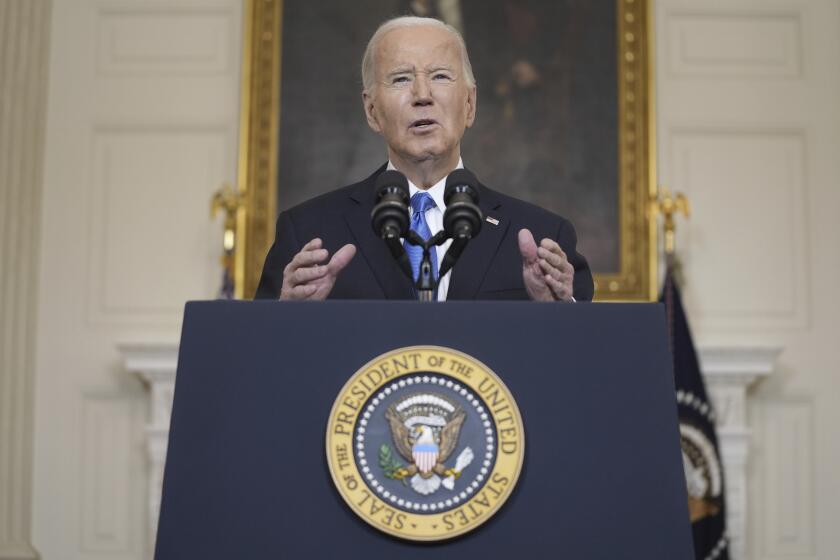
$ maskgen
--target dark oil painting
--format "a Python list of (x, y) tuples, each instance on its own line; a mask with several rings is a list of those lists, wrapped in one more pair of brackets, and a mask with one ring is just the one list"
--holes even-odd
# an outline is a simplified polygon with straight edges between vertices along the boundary
[(465, 37), (478, 86), (477, 120), (462, 141), (462, 161), (489, 187), (537, 204), (571, 220), (577, 229), (580, 251), (587, 256), (595, 273), (613, 273), (619, 271), (619, 185), (618, 160), (617, 9), (615, 0), (317, 0), (288, 0), (283, 4), (278, 167), (278, 207), (281, 211), (321, 193), (361, 180), (387, 160), (384, 141), (366, 125), (361, 98), (360, 62), (367, 41), (379, 24), (391, 17), (410, 14), (435, 16), (458, 28)]

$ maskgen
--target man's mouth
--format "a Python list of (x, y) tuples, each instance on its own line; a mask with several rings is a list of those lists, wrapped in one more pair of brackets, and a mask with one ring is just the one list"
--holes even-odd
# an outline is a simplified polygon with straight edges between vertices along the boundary
[(430, 128), (438, 124), (436, 120), (430, 119), (419, 119), (412, 122), (410, 128), (418, 130), (425, 130)]

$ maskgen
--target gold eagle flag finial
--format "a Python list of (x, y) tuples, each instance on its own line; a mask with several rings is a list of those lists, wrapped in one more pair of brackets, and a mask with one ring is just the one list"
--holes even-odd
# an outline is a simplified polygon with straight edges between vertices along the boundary
[(664, 247), (666, 260), (670, 261), (674, 258), (675, 250), (675, 232), (676, 228), (675, 215), (682, 213), (686, 218), (690, 217), (690, 207), (688, 199), (681, 193), (672, 194), (669, 188), (665, 186), (659, 186), (659, 196), (652, 200), (651, 208), (653, 215), (662, 214), (663, 218), (664, 242)]
[(220, 261), (225, 277), (221, 292), (228, 297), (233, 297), (233, 283), (235, 276), (235, 257), (237, 249), (237, 241), (236, 237), (238, 213), (243, 207), (243, 197), (241, 192), (228, 183), (224, 183), (213, 195), (210, 202), (210, 219), (215, 219), (219, 212), (224, 212), (223, 233), (223, 250)]

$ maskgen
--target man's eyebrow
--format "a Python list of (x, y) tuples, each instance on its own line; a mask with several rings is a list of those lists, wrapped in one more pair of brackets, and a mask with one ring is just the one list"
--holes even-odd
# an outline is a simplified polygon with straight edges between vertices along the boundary
[(407, 66), (398, 67), (393, 69), (386, 74), (388, 77), (400, 74), (413, 73), (413, 68)]

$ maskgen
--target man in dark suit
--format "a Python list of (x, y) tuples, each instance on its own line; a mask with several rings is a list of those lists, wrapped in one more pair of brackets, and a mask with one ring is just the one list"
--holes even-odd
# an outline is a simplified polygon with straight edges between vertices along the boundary
[[(465, 130), (473, 124), (476, 113), (476, 86), (463, 40), (455, 29), (435, 19), (404, 17), (385, 22), (371, 38), (362, 63), (364, 108), (370, 128), (384, 137), (388, 147), (389, 167), (407, 175), (412, 198), (412, 225), (419, 219), (431, 235), (441, 228), (444, 205), (442, 195), (447, 175), (461, 166), (460, 142)], [(256, 297), (321, 300), (327, 298), (414, 299), (412, 284), (391, 257), (383, 241), (374, 234), (369, 218), (375, 202), (374, 180), (384, 167), (364, 181), (316, 198), (284, 212), (278, 217), (275, 243), (268, 253)], [(592, 300), (594, 283), (585, 258), (576, 251), (576, 236), (571, 223), (545, 210), (479, 186), (480, 205), (486, 220), (479, 235), (470, 242), (452, 271), (440, 279), (438, 299), (530, 299), (544, 301)], [(449, 244), (439, 247), (435, 260), (439, 263)]]

